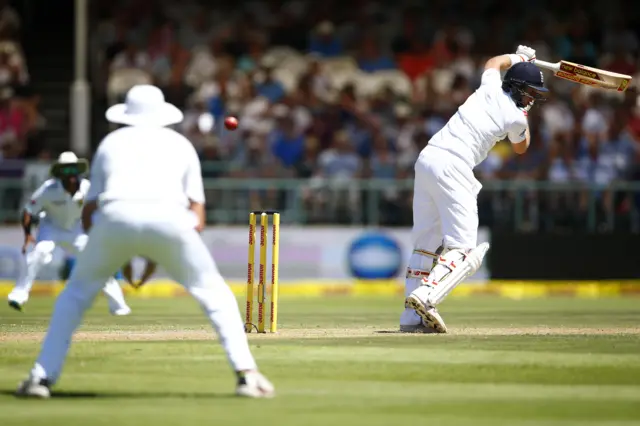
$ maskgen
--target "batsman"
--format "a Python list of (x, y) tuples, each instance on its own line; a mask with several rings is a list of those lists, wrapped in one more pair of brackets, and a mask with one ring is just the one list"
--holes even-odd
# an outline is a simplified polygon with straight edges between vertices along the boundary
[[(482, 186), (474, 176), (473, 169), (486, 158), (489, 152), (499, 140), (509, 139), (515, 154), (524, 154), (529, 147), (530, 137), (527, 114), (536, 101), (544, 100), (548, 90), (544, 87), (542, 74), (534, 62), (536, 58), (534, 49), (520, 45), (515, 53), (493, 57), (486, 62), (479, 87), (459, 108), (444, 127), (430, 139), (415, 164), (413, 211), (414, 223), (412, 233), (414, 248), (407, 270), (405, 288), (405, 309), (400, 318), (400, 330), (404, 332), (426, 332), (447, 333), (447, 327), (436, 307), (460, 283), (478, 270), (489, 247), (488, 243), (477, 244), (478, 217), (477, 196)], [(502, 81), (501, 71), (506, 71)]]

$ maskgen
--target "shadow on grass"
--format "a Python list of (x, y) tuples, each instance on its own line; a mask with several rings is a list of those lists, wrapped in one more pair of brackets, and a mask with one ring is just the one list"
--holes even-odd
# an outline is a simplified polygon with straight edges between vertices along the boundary
[[(177, 392), (139, 392), (135, 393), (129, 392), (98, 392), (76, 391), (52, 391), (51, 398), (56, 399), (119, 399), (123, 398), (142, 399), (223, 399), (240, 398), (234, 394), (212, 393), (199, 393)], [(5, 390), (0, 390), (0, 396), (15, 396), (15, 390)]]

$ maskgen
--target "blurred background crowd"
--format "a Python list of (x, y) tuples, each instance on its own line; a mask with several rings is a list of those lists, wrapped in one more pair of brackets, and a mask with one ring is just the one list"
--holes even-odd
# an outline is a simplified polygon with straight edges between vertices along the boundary
[[(91, 5), (90, 64), (94, 103), (101, 110), (121, 99), (132, 84), (150, 82), (163, 88), (168, 99), (185, 110), (186, 120), (176, 128), (192, 141), (203, 161), (203, 175), (212, 182), (225, 182), (229, 179), (298, 179), (296, 202), (304, 207), (307, 222), (366, 220), (373, 207), (381, 211), (380, 222), (390, 225), (410, 225), (413, 165), (418, 153), (478, 85), (485, 60), (494, 55), (514, 52), (519, 43), (534, 47), (540, 59), (554, 62), (563, 59), (636, 76), (633, 87), (625, 94), (596, 91), (546, 75), (545, 82), (553, 91), (548, 101), (533, 108), (529, 116), (533, 144), (526, 156), (513, 156), (508, 143), (499, 143), (476, 171), (485, 188), (478, 202), (482, 224), (526, 230), (576, 228), (589, 217), (592, 229), (605, 230), (624, 227), (639, 231), (640, 192), (632, 187), (612, 192), (611, 187), (640, 180), (640, 104), (637, 100), (640, 23), (616, 2), (606, 8), (595, 2), (508, 1), (304, 0), (209, 1), (205, 0), (92, 0)], [(17, 89), (29, 83), (25, 65), (19, 54), (19, 21), (6, 6), (0, 18), (0, 29), (13, 28), (11, 52), (0, 58), (0, 80)], [(225, 199), (225, 207), (288, 209), (291, 198), (275, 187), (271, 190), (241, 192)], [(28, 140), (38, 123), (16, 125), (7, 117), (0, 122), (4, 129), (14, 125), (16, 137)], [(241, 125), (236, 132), (225, 131), (221, 123), (226, 115), (237, 116)], [(23, 141), (12, 155), (40, 155)], [(203, 113), (212, 115), (216, 123), (212, 131), (201, 126)], [(92, 125), (101, 129), (100, 137), (109, 130), (99, 115)], [(213, 210), (223, 183), (211, 190)], [(502, 181), (523, 183), (516, 189), (502, 189)], [(362, 182), (376, 181), (376, 191), (364, 191)], [(555, 184), (553, 191), (538, 190), (546, 181)], [(12, 98), (11, 105), (22, 105), (22, 98)]]
[(45, 125), (44, 117), (38, 111), (39, 98), (31, 89), (28, 68), (22, 45), (21, 30), (22, 23), (19, 15), (7, 0), (0, 0), (0, 160), (6, 160), (22, 158), (31, 158), (37, 156), (44, 147), (41, 132)]

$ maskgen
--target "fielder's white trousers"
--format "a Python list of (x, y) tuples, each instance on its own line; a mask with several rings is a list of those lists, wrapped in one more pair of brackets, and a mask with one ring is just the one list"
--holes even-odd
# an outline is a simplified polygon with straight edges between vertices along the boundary
[[(470, 166), (454, 154), (437, 147), (427, 146), (421, 153), (415, 165), (415, 173), (413, 203), (413, 223), (412, 236), (415, 250), (409, 262), (409, 268), (427, 272), (431, 270), (433, 257), (425, 253), (435, 253), (439, 247), (467, 249), (475, 248), (477, 244), (478, 219), (477, 196), (482, 186), (475, 177)], [(420, 323), (420, 317), (411, 309), (405, 308), (400, 321), (401, 325), (415, 325)], [(407, 277), (405, 283), (405, 298), (420, 285), (422, 277)]]
[(31, 373), (35, 378), (47, 378), (54, 384), (61, 372), (74, 331), (79, 326), (85, 312), (91, 305), (105, 280), (112, 275), (126, 262), (136, 256), (146, 257), (156, 262), (179, 283), (183, 285), (200, 304), (204, 312), (216, 330), (232, 366), (236, 371), (256, 369), (256, 365), (249, 347), (237, 301), (231, 290), (225, 283), (200, 235), (194, 229), (194, 218), (183, 206), (138, 204), (128, 202), (112, 202), (102, 207), (89, 234), (89, 240), (84, 251), (80, 253), (68, 283), (57, 299), (51, 321), (37, 361)]
[[(55, 250), (60, 249), (75, 257), (84, 249), (87, 243), (88, 237), (82, 230), (80, 222), (78, 222), (74, 228), (69, 230), (58, 227), (45, 220), (40, 224), (35, 245), (25, 254), (26, 265), (8, 299), (23, 304), (27, 302), (33, 283), (42, 267), (50, 263), (53, 259)], [(111, 276), (105, 280), (103, 291), (107, 297), (110, 311), (114, 312), (123, 309), (128, 309), (121, 287), (115, 278)]]

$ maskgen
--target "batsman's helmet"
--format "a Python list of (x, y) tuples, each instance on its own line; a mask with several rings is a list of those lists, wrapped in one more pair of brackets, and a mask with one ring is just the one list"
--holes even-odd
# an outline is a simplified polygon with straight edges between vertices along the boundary
[[(528, 62), (522, 62), (513, 65), (505, 74), (502, 86), (503, 90), (508, 93), (519, 108), (529, 109), (536, 100), (544, 101), (549, 90), (544, 87), (542, 73), (538, 67), (532, 63)], [(527, 102), (527, 97), (532, 100)]]

